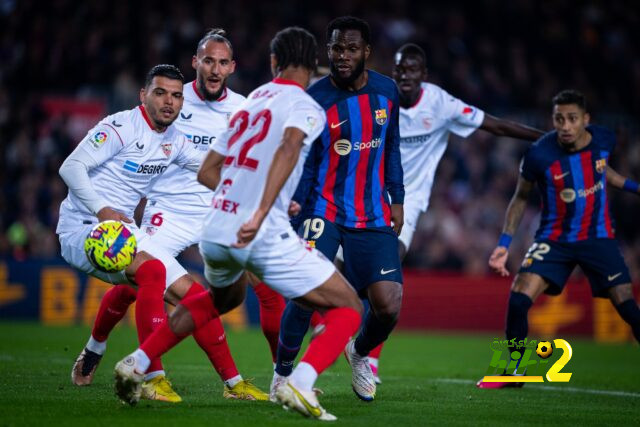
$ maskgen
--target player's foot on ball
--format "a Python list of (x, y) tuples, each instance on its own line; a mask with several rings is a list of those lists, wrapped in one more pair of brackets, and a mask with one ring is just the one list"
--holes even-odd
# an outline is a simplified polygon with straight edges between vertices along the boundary
[(134, 406), (139, 400), (141, 395), (142, 383), (145, 376), (141, 373), (136, 371), (135, 366), (135, 361), (134, 357), (130, 355), (120, 361), (116, 364), (114, 373), (115, 377), (115, 389), (116, 395), (124, 402)]
[(174, 403), (182, 402), (182, 398), (173, 390), (171, 383), (164, 375), (159, 375), (148, 381), (145, 381), (142, 385), (142, 393), (141, 398), (149, 400), (155, 400)]
[(376, 391), (376, 383), (367, 356), (363, 357), (357, 354), (354, 347), (355, 341), (350, 339), (345, 348), (344, 353), (352, 369), (352, 387), (357, 397), (364, 401), (370, 402), (374, 400)]
[[(512, 388), (522, 388), (525, 382), (486, 382), (481, 379), (476, 383), (477, 388), (489, 389)], [(507, 376), (511, 377), (514, 375), (508, 374), (504, 374), (500, 376)]]
[(231, 388), (226, 385), (224, 386), (223, 397), (227, 399), (232, 399), (256, 401), (268, 401), (270, 396), (261, 390), (248, 379), (243, 379)]
[(78, 386), (84, 386), (92, 384), (94, 374), (103, 356), (84, 348), (77, 358), (73, 366), (71, 374), (72, 383)]
[(279, 374), (274, 371), (274, 373), (270, 387), (269, 400), (272, 402), (277, 403), (277, 401), (276, 392), (279, 387), (287, 382), (288, 377), (279, 375)]
[(381, 384), (381, 380), (378, 374), (378, 368), (374, 365), (371, 363), (369, 363), (370, 368), (371, 368), (374, 380), (377, 385)]
[(292, 409), (298, 412), (304, 416), (309, 417), (323, 421), (334, 421), (338, 418), (327, 412), (319, 403), (315, 391), (305, 391), (298, 389), (286, 381), (277, 388), (276, 393), (277, 403), (282, 404), (284, 409)]

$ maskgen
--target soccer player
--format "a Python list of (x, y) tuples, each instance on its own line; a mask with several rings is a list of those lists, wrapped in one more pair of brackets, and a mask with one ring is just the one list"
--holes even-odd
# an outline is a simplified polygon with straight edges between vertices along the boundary
[[(71, 265), (79, 270), (112, 284), (131, 283), (137, 286), (136, 322), (139, 337), (142, 341), (165, 320), (163, 296), (168, 271), (175, 271), (182, 268), (166, 250), (151, 243), (151, 239), (135, 226), (131, 219), (136, 206), (151, 184), (173, 163), (196, 171), (204, 156), (172, 125), (183, 104), (183, 76), (177, 67), (163, 64), (153, 67), (147, 75), (144, 87), (140, 92), (141, 106), (108, 116), (92, 129), (61, 165), (60, 174), (70, 191), (61, 205), (57, 229), (63, 258)], [(90, 264), (83, 250), (86, 237), (95, 224), (107, 220), (116, 220), (128, 223), (138, 242), (138, 252), (131, 265), (122, 272), (111, 274), (99, 271)], [(164, 385), (171, 388), (162, 374)]]
[[(451, 133), (466, 138), (479, 128), (497, 136), (504, 136), (533, 141), (543, 135), (542, 131), (493, 116), (454, 97), (438, 86), (427, 82), (426, 56), (421, 46), (411, 43), (401, 47), (395, 54), (392, 76), (398, 85), (400, 96), (400, 146), (405, 188), (404, 223), (399, 239), (399, 253), (402, 260), (410, 246), (419, 217), (428, 207), (430, 194), (438, 164), (444, 153)], [(378, 347), (369, 354), (369, 359), (376, 381), (380, 382), (378, 374), (378, 358), (382, 348)]]
[[(225, 36), (224, 30), (214, 28), (199, 41), (196, 53), (191, 61), (196, 73), (196, 80), (184, 85), (184, 105), (175, 125), (204, 156), (211, 142), (227, 128), (228, 118), (244, 97), (227, 88), (227, 79), (235, 68), (231, 43)], [(154, 184), (147, 196), (148, 200), (140, 228), (152, 236), (150, 242), (163, 248), (175, 257), (186, 248), (200, 241), (201, 225), (208, 210), (212, 194), (209, 189), (196, 183), (196, 173), (171, 164), (165, 172)], [(88, 385), (106, 348), (106, 338), (117, 322), (125, 315), (127, 307), (135, 300), (135, 290), (129, 286), (119, 285), (109, 290), (102, 300), (90, 339), (77, 361), (72, 372), (72, 380), (79, 385)], [(225, 384), (223, 394), (225, 398), (256, 400), (266, 400), (267, 395), (240, 375), (231, 355), (220, 318), (215, 318), (207, 325), (194, 333), (194, 338), (205, 352)], [(168, 272), (166, 300), (176, 305), (182, 298), (205, 289), (181, 268)], [(162, 385), (162, 371), (159, 365), (146, 375), (147, 381), (143, 387), (143, 396), (149, 399), (173, 401), (180, 401), (179, 396)], [(270, 323), (278, 324), (284, 305), (282, 297), (262, 284), (256, 290), (261, 302), (261, 313), (268, 313), (262, 318), (275, 317)], [(273, 306), (275, 301), (276, 310), (268, 310)], [(277, 329), (271, 334), (277, 336)]]
[(304, 92), (316, 64), (316, 39), (304, 29), (293, 27), (278, 32), (271, 43), (271, 66), (275, 79), (253, 91), (232, 117), (226, 137), (215, 141), (198, 175), (199, 181), (210, 188), (217, 188), (211, 208), (204, 225), (200, 249), (205, 262), (205, 276), (215, 286), (209, 290), (182, 300), (167, 322), (134, 352), (116, 365), (116, 390), (122, 400), (134, 404), (138, 399), (142, 374), (152, 359), (167, 351), (201, 324), (236, 306), (243, 300), (247, 281), (246, 270), (251, 270), (275, 290), (294, 301), (326, 312), (326, 328), (315, 339), (286, 384), (282, 384), (276, 393), (279, 402), (307, 416), (325, 420), (336, 419), (321, 407), (312, 388), (317, 376), (336, 359), (361, 321), (362, 304), (354, 291), (327, 259), (296, 236), (290, 225), (287, 210), (296, 184), (302, 171), (302, 155), (324, 128), (325, 120), (323, 109)]
[[(357, 396), (366, 401), (374, 400), (376, 385), (367, 358), (370, 351), (385, 340), (396, 324), (401, 305), (402, 277), (398, 248), (398, 235), (402, 229), (404, 192), (400, 159), (398, 118), (399, 106), (398, 90), (393, 80), (364, 67), (371, 51), (369, 26), (365, 21), (352, 17), (339, 17), (328, 24), (327, 32), (330, 75), (319, 80), (309, 90), (309, 94), (325, 109), (327, 124), (319, 139), (315, 140), (305, 164), (304, 175), (293, 198), (303, 209), (299, 233), (332, 261), (340, 245), (344, 249), (344, 274), (362, 297), (367, 298), (371, 306), (359, 336), (347, 345), (345, 352), (352, 369), (352, 387)], [(291, 372), (293, 363), (309, 325), (311, 312), (289, 302), (282, 318), (277, 362), (271, 388), (271, 395)]]
[[(507, 210), (502, 235), (489, 260), (490, 267), (501, 276), (509, 276), (506, 266), (509, 244), (520, 222), (529, 196), (534, 186), (538, 186), (542, 201), (542, 216), (535, 238), (512, 285), (508, 303), (506, 327), (506, 338), (519, 341), (528, 335), (528, 311), (537, 297), (543, 293), (554, 295), (560, 294), (575, 266), (579, 265), (589, 280), (593, 297), (609, 298), (620, 315), (631, 327), (635, 338), (640, 342), (640, 310), (633, 296), (630, 275), (615, 239), (613, 222), (608, 205), (607, 185), (639, 194), (639, 184), (621, 176), (607, 165), (616, 142), (614, 133), (605, 128), (591, 124), (584, 95), (574, 90), (565, 90), (554, 96), (552, 117), (555, 130), (546, 134), (528, 149), (522, 160), (517, 188)], [(522, 382), (480, 382), (476, 386), (485, 388), (522, 387)]]

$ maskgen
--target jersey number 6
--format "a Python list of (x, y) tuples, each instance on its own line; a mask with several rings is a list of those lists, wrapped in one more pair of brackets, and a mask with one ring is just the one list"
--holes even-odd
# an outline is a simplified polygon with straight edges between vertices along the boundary
[(259, 161), (253, 158), (248, 157), (249, 150), (255, 145), (263, 141), (267, 135), (271, 123), (272, 117), (270, 110), (266, 109), (259, 112), (250, 120), (249, 112), (242, 110), (238, 111), (231, 119), (229, 126), (237, 129), (229, 139), (228, 144), (229, 149), (238, 141), (249, 128), (254, 129), (260, 124), (260, 129), (251, 137), (244, 141), (237, 158), (232, 156), (228, 156), (225, 161), (225, 165), (233, 165), (254, 171), (257, 169)]

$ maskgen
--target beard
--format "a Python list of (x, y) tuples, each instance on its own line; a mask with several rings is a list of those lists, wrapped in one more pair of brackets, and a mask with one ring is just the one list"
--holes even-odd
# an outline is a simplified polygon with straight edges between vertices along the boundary
[(201, 75), (198, 80), (198, 88), (202, 90), (202, 95), (206, 101), (214, 101), (218, 100), (224, 91), (226, 87), (226, 80), (222, 80), (221, 86), (219, 90), (215, 92), (209, 92), (206, 87), (206, 79)]
[(338, 70), (337, 65), (333, 62), (330, 63), (330, 72), (331, 76), (338, 85), (342, 87), (346, 87), (351, 85), (364, 71), (365, 67), (365, 63), (364, 59), (357, 63), (349, 76), (345, 78), (341, 77)]

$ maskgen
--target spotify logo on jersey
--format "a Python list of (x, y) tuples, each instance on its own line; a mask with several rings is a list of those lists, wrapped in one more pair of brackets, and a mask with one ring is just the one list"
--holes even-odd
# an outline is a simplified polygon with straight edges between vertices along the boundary
[(348, 155), (351, 151), (352, 149), (352, 145), (350, 141), (346, 139), (340, 139), (335, 142), (333, 146), (335, 151), (339, 154), (339, 155), (344, 156)]

